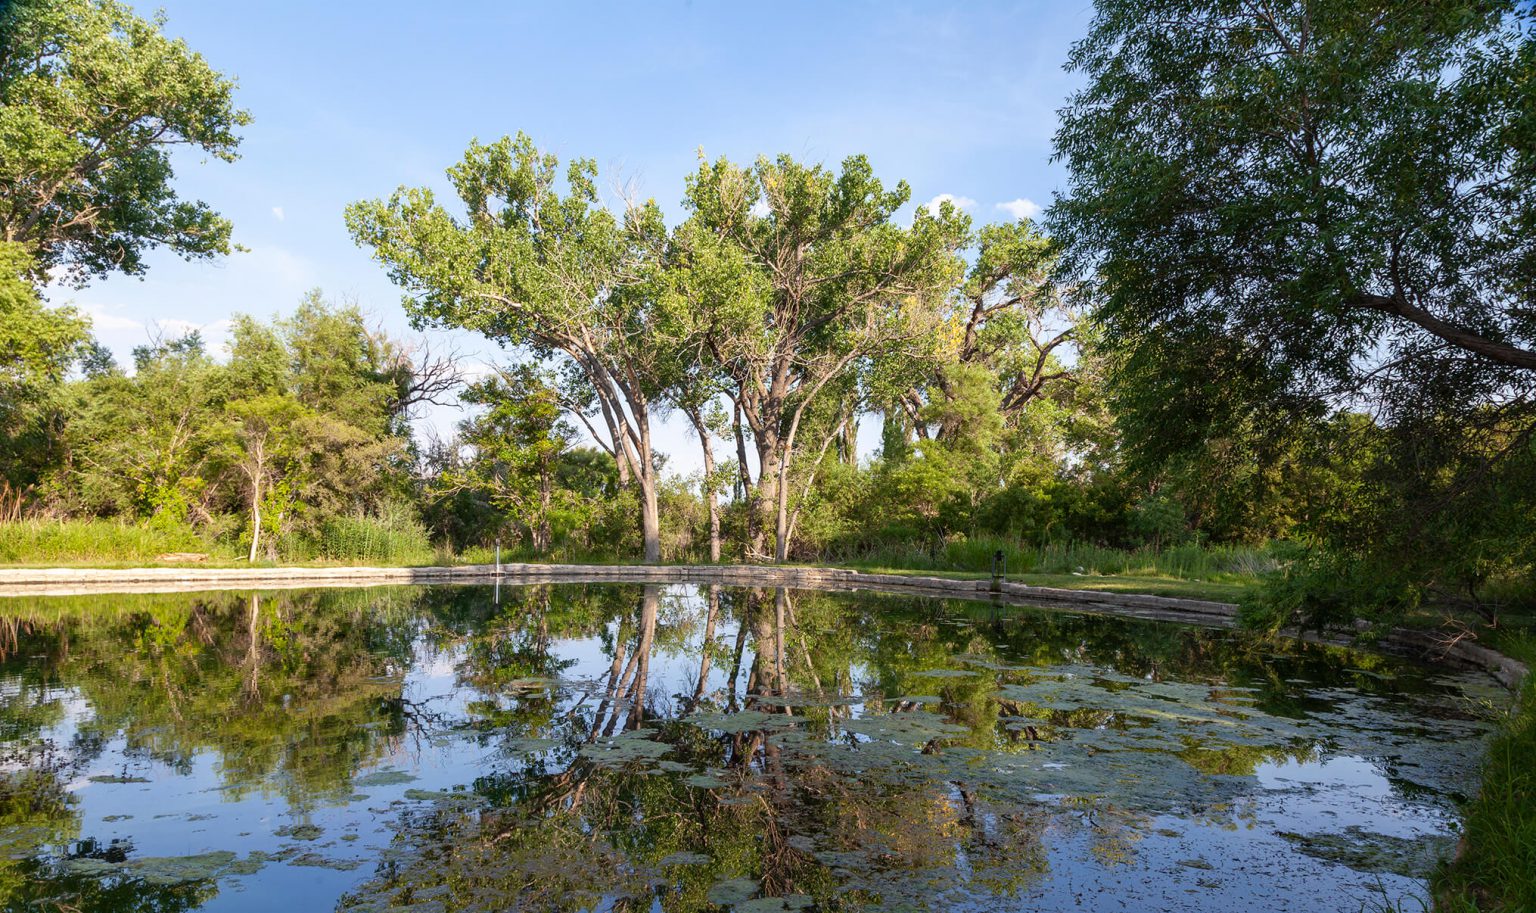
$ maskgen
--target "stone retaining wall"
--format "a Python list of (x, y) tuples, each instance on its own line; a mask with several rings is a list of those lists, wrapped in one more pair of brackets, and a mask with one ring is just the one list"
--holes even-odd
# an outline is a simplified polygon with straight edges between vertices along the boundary
[[(1224, 628), (1235, 626), (1237, 606), (1227, 603), (1146, 595), (1040, 587), (978, 579), (870, 573), (838, 568), (742, 565), (628, 565), (501, 564), (448, 567), (385, 568), (355, 567), (69, 569), (0, 569), (0, 597), (284, 588), (505, 581), (509, 583), (556, 582), (707, 583), (742, 586), (784, 586), (809, 589), (898, 593), (1001, 602), (1005, 604), (1064, 607), (1076, 610)], [(1488, 672), (1508, 687), (1514, 688), (1530, 671), (1520, 662), (1466, 640), (1444, 645), (1430, 632), (1398, 629), (1377, 642), (1385, 650)], [(1313, 640), (1347, 644), (1348, 637), (1308, 637)]]

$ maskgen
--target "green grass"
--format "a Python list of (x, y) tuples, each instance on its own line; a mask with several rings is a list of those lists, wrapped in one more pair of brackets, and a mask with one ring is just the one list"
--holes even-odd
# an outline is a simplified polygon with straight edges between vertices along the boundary
[[(340, 517), (326, 520), (315, 535), (286, 537), (279, 549), (280, 560), (245, 561), (245, 544), (213, 538), (187, 526), (149, 523), (126, 523), (114, 520), (28, 520), (0, 523), (0, 566), (28, 568), (51, 567), (135, 568), (140, 567), (262, 567), (303, 565), (334, 566), (379, 564), (391, 566), (433, 565), (453, 562), (453, 557), (431, 546), (425, 531), (411, 520)], [(208, 555), (207, 560), (193, 564), (157, 560), (165, 553), (194, 553)]]
[(1004, 552), (1009, 581), (1039, 586), (1145, 594), (1235, 602), (1259, 584), (1262, 574), (1274, 569), (1277, 561), (1264, 550), (1244, 547), (1187, 545), (1164, 549), (1115, 549), (1080, 543), (1062, 543), (1036, 547), (1005, 538), (984, 536), (950, 541), (936, 554), (908, 546), (881, 548), (846, 556), (834, 564), (885, 573), (914, 573), (971, 576), (988, 576), (995, 551)]
[(286, 553), (313, 560), (391, 565), (415, 565), (434, 564), (438, 559), (438, 553), (429, 540), (426, 530), (414, 520), (405, 518), (376, 518), (360, 516), (339, 516), (326, 519), (321, 525), (318, 534), (294, 548), (288, 549)]
[(111, 520), (94, 519), (61, 521), (45, 520), (23, 520), (0, 524), (0, 564), (29, 566), (90, 565), (136, 566), (155, 563), (156, 555), (175, 552), (208, 553), (210, 557), (233, 558), (228, 552), (186, 526), (131, 524)]
[[(1536, 679), (1528, 675), (1516, 703), (1488, 747), (1479, 795), (1465, 806), (1462, 844), (1457, 858), (1441, 867), (1433, 882), (1436, 911), (1454, 913), (1536, 913)], [(1493, 647), (1532, 666), (1536, 666), (1536, 632), (1527, 630), (1495, 637)]]
[(981, 536), (948, 541), (937, 554), (909, 545), (892, 545), (836, 556), (835, 564), (919, 571), (989, 572), (994, 552), (1003, 552), (1009, 574), (1076, 574), (1099, 577), (1156, 577), (1185, 580), (1249, 583), (1276, 567), (1277, 562), (1266, 550), (1239, 546), (1184, 545), (1162, 549), (1116, 549), (1081, 543), (1056, 543), (1035, 547), (1004, 537)]
[[(170, 552), (200, 552), (210, 557), (198, 567), (355, 566), (444, 566), (493, 563), (496, 554), (492, 548), (473, 548), (457, 554), (432, 546), (418, 524), (401, 518), (338, 517), (326, 521), (314, 536), (288, 538), (279, 549), (283, 560), (247, 562), (239, 545), (214, 541), (183, 527), (169, 530), (104, 520), (28, 521), (0, 524), (0, 565), (22, 568), (59, 567), (187, 567), (185, 563), (156, 561), (158, 555)], [(874, 572), (975, 578), (989, 575), (992, 552), (1001, 547), (1008, 556), (1008, 580), (1035, 586), (1122, 593), (1140, 593), (1233, 602), (1258, 582), (1256, 570), (1269, 560), (1253, 549), (1187, 547), (1160, 551), (1124, 551), (1072, 544), (1032, 550), (1004, 540), (980, 538), (953, 542), (937, 557), (912, 549), (876, 552), (854, 561), (828, 562), (816, 566), (839, 566)], [(630, 559), (603, 554), (561, 553), (541, 556), (507, 548), (501, 561), (607, 565), (635, 563)]]

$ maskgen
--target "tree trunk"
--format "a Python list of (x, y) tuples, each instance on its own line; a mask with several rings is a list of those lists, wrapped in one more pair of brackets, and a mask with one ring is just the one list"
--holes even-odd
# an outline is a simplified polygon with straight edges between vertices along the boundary
[(702, 412), (696, 407), (684, 409), (700, 438), (703, 461), (704, 477), (703, 492), (708, 513), (709, 539), (709, 560), (713, 563), (719, 563), (721, 556), (720, 527), (720, 516), (715, 476), (716, 468), (711, 438), (702, 416)]
[(691, 706), (696, 707), (702, 699), (706, 689), (711, 662), (711, 648), (720, 607), (720, 586), (711, 584), (707, 589), (708, 615), (702, 641), (700, 668)]
[(580, 366), (591, 384), (612, 439), (612, 451), (617, 464), (621, 486), (633, 484), (639, 489), (641, 500), (641, 524), (645, 563), (658, 563), (661, 558), (656, 470), (654, 464), (649, 423), (649, 400), (632, 384), (627, 384), (592, 351), (568, 346), (564, 349)]
[(842, 463), (850, 467), (857, 467), (858, 463), (857, 443), (858, 429), (858, 422), (857, 415), (850, 413), (847, 417), (844, 425), (842, 438), (839, 443), (839, 458)]
[(241, 690), (242, 698), (247, 705), (256, 705), (259, 701), (259, 678), (261, 669), (260, 614), (259, 595), (252, 593), (249, 598), (248, 629), (248, 642), (245, 664), (245, 675), (242, 680)]
[(252, 525), (252, 541), (248, 558), (248, 562), (253, 563), (256, 559), (258, 545), (261, 526), (260, 501), (260, 473), (252, 476), (252, 492), (251, 503)]
[(552, 534), (549, 517), (552, 495), (552, 475), (547, 467), (541, 472), (539, 513), (533, 534), (535, 550), (542, 555), (546, 555), (551, 547)]
[(780, 563), (786, 562), (789, 543), (789, 525), (788, 502), (789, 491), (788, 464), (787, 459), (781, 467), (775, 516), (775, 562)]
[(641, 520), (645, 563), (652, 564), (660, 563), (661, 553), (659, 531), (659, 509), (655, 477), (648, 473), (637, 480), (641, 491)]
[(661, 588), (655, 585), (646, 585), (643, 591), (638, 640), (636, 647), (637, 670), (632, 689), (632, 704), (630, 716), (625, 728), (631, 730), (639, 728), (644, 717), (650, 655), (656, 630)]
[(767, 544), (768, 534), (780, 487), (782, 462), (775, 445), (776, 441), (767, 440), (759, 442), (759, 475), (748, 504), (749, 560), (762, 560), (769, 556)]

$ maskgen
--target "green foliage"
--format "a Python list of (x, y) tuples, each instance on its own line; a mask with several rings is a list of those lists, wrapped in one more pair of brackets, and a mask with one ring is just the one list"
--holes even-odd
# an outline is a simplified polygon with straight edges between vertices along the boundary
[(494, 525), (480, 534), (482, 538), (506, 532), (509, 546), (519, 537), (526, 537), (534, 554), (547, 552), (555, 538), (555, 522), (580, 512), (579, 494), (558, 482), (559, 467), (576, 434), (562, 418), (559, 394), (538, 371), (524, 366), (469, 386), (462, 399), (482, 412), (462, 422), (455, 444), (458, 452), (447, 455), (447, 461), (436, 467), (428, 495), (442, 500), (462, 493), (483, 502)]
[(1269, 622), (1349, 623), (1360, 612), (1389, 620), (1423, 600), (1468, 602), (1492, 615), (1483, 595), (1487, 582), (1529, 573), (1534, 555), (1532, 435), (1536, 433), (1536, 232), (1536, 184), (1527, 179), (1536, 145), (1536, 89), (1527, 77), (1536, 58), (1536, 18), (1527, 3), (1401, 0), (1374, 5), (1322, 0), (1260, 14), (1225, 0), (1179, 3), (1101, 0), (1090, 33), (1073, 48), (1070, 66), (1088, 78), (1064, 112), (1056, 148), (1071, 170), (1071, 185), (1048, 219), (1070, 274), (1093, 303), (1109, 370), (1109, 392), (1129, 468), (1181, 501), (1195, 523), (1226, 538), (1294, 537), (1310, 544), (1255, 615)]
[(230, 224), (204, 203), (180, 200), (173, 187), (172, 151), (186, 147), (226, 161), (235, 159), (239, 130), (251, 119), (233, 103), (234, 84), (179, 40), (165, 37), (163, 16), (145, 21), (117, 0), (13, 0), (0, 8), (0, 187), (0, 237), (23, 245), (34, 261), (33, 276), (60, 265), (77, 281), (115, 271), (142, 274), (147, 250), (162, 245), (191, 260), (229, 253)]
[(672, 235), (662, 301), (663, 327), (699, 352), (706, 374), (732, 397), (757, 452), (759, 471), (748, 493), (746, 553), (766, 556), (768, 530), (774, 530), (774, 558), (787, 558), (796, 510), (790, 507), (791, 489), (813, 472), (805, 467), (793, 478), (797, 454), (817, 453), (821, 441), (803, 442), (819, 418), (827, 425), (827, 399), (842, 398), (842, 408), (852, 413), (860, 371), (933, 348), (941, 301), (961, 275), (963, 265), (957, 255), (969, 229), (969, 219), (948, 204), (935, 213), (919, 208), (909, 229), (895, 223), (893, 214), (911, 198), (905, 181), (888, 191), (864, 156), (850, 156), (837, 171), (782, 155), (744, 168), (724, 159), (702, 162), (686, 184), (684, 204), (690, 216)]
[[(1536, 768), (1530, 761), (1536, 754), (1536, 678), (1528, 677), (1515, 704), (1503, 719), (1501, 730), (1488, 745), (1479, 791), (1464, 808), (1462, 850), (1439, 869), (1432, 882), (1437, 910), (1446, 913), (1517, 913), (1536, 909), (1536, 880), (1530, 877), (1536, 869)], [(1528, 633), (1503, 640), (1497, 645), (1508, 654), (1536, 666), (1536, 640)]]
[(101, 519), (34, 520), (0, 523), (0, 563), (14, 564), (153, 563), (159, 554), (181, 552), (227, 555), (228, 551), (188, 526), (167, 523), (141, 524)]
[(333, 308), (311, 293), (290, 319), (266, 323), (242, 316), (236, 320), (228, 361), (221, 363), (206, 353), (197, 334), (136, 347), (133, 373), (106, 368), (60, 385), (49, 440), (55, 460), (43, 474), (33, 508), (64, 516), (109, 516), (177, 527), (191, 523), (213, 537), (229, 534), (231, 515), (261, 516), (261, 535), (274, 549), (280, 541), (301, 542), (331, 516), (374, 516), (383, 506), (410, 496), (410, 452), (403, 403), (413, 371), (398, 344), (369, 330), (356, 308)]
[(529, 347), (538, 358), (563, 357), (569, 397), (584, 414), (602, 414), (622, 482), (638, 485), (646, 559), (660, 560), (656, 494), (657, 464), (651, 451), (650, 404), (661, 399), (674, 363), (652, 324), (652, 310), (641, 293), (667, 229), (653, 200), (616, 216), (598, 201), (596, 165), (590, 160), (574, 159), (566, 168), (563, 194), (559, 185), (558, 161), (522, 133), (487, 145), (474, 141), (448, 175), (462, 206), (462, 214), (449, 213), (428, 188), (400, 188), (389, 199), (353, 203), (347, 210), (347, 224), (355, 241), (369, 248), (407, 294), (405, 310), (418, 322), (475, 330), (505, 345)]
[(0, 483), (14, 490), (33, 485), (50, 455), (49, 427), (57, 411), (57, 401), (66, 371), (85, 353), (89, 338), (89, 322), (70, 307), (46, 308), (28, 278), (36, 266), (23, 244), (0, 241), (0, 468)]
[(61, 382), (69, 366), (79, 357), (88, 338), (89, 322), (71, 307), (46, 308), (28, 278), (36, 267), (22, 244), (4, 241), (0, 246), (0, 402), (11, 404), (36, 395), (38, 390)]
[(434, 564), (437, 556), (424, 527), (403, 511), (394, 515), (386, 514), (380, 517), (352, 516), (337, 516), (324, 519), (314, 540), (313, 557), (328, 561), (384, 564)]

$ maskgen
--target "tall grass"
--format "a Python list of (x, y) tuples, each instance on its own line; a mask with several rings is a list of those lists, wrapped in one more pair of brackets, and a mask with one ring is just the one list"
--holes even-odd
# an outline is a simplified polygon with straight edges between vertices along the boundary
[(29, 564), (54, 563), (95, 563), (114, 564), (134, 562), (153, 562), (159, 554), (171, 552), (196, 552), (222, 556), (222, 550), (214, 543), (186, 526), (162, 524), (134, 524), (102, 519), (74, 520), (46, 520), (32, 519), (0, 523), (0, 563)]
[[(1436, 910), (1448, 913), (1531, 913), (1536, 910), (1536, 677), (1527, 676), (1516, 703), (1488, 748), (1478, 795), (1464, 807), (1462, 846), (1456, 859), (1444, 865), (1433, 880)], [(1519, 637), (1506, 637), (1494, 645), (1530, 665), (1536, 665), (1536, 634), (1527, 633)]]
[(284, 550), (302, 553), (301, 558), (328, 561), (386, 564), (436, 564), (439, 558), (424, 528), (412, 518), (400, 516), (371, 517), (365, 516), (340, 516), (325, 519), (313, 539), (303, 543), (297, 543)]

